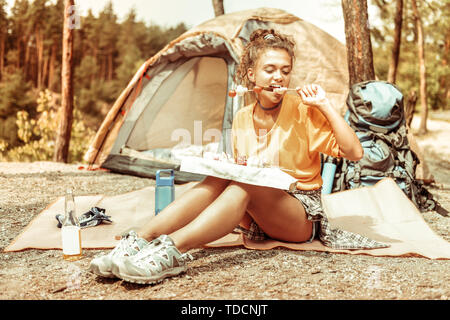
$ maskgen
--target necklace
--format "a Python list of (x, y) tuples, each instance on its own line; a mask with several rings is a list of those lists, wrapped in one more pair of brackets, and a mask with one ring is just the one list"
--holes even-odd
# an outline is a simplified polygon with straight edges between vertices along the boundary
[(257, 100), (259, 107), (264, 110), (267, 111), (273, 110), (277, 108), (281, 105), (281, 100), (279, 103), (272, 107), (267, 108), (262, 106), (259, 101), (260, 100)]

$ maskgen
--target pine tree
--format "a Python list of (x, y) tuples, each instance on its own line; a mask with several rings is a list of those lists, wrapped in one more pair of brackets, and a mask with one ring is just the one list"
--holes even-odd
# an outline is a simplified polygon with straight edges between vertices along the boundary
[(33, 40), (34, 48), (33, 52), (29, 54), (25, 62), (26, 69), (31, 65), (35, 68), (30, 72), (31, 78), (35, 81), (35, 86), (39, 89), (43, 88), (44, 68), (45, 38), (46, 37), (45, 30), (45, 23), (49, 20), (47, 4), (48, 0), (34, 0), (31, 4), (28, 14), (28, 26), (27, 33), (31, 35)]
[(223, 0), (212, 0), (212, 4), (214, 9), (214, 12), (216, 17), (224, 14), (224, 7)]
[[(450, 20), (446, 17), (450, 16), (450, 2), (443, 0), (435, 0), (428, 2), (422, 2), (420, 10), (425, 35), (424, 44), (426, 52), (425, 61), (426, 68), (433, 71), (426, 74), (427, 88), (427, 104), (432, 109), (450, 109), (448, 94), (448, 87), (450, 72), (447, 64), (450, 58)], [(419, 94), (420, 80), (418, 52), (417, 48), (418, 34), (411, 1), (404, 1), (401, 43), (396, 79), (396, 83), (400, 88), (405, 96), (411, 96), (411, 105), (414, 105), (413, 101)], [(382, 23), (371, 29), (372, 37), (374, 41), (374, 62), (377, 78), (388, 80), (388, 61), (385, 57), (390, 55), (394, 40), (393, 35), (395, 11), (395, 0), (372, 0), (380, 10), (380, 16)]]
[(367, 0), (362, 0), (358, 1), (342, 0), (342, 5), (345, 23), (345, 28), (349, 75), (350, 86), (359, 82), (375, 79), (375, 73), (373, 63), (373, 58), (371, 41), (368, 21)]
[(11, 36), (14, 41), (14, 46), (16, 51), (14, 57), (9, 57), (10, 60), (14, 60), (15, 65), (14, 66), (15, 69), (21, 68), (24, 65), (25, 49), (27, 46), (30, 36), (27, 31), (29, 23), (27, 22), (29, 8), (29, 4), (28, 0), (15, 0), (13, 7), (11, 9)]
[(142, 34), (139, 29), (140, 25), (136, 21), (136, 13), (134, 9), (131, 9), (123, 23), (121, 24), (120, 31), (117, 42), (118, 52), (119, 53), (117, 61), (118, 66), (116, 74), (117, 78), (117, 85), (121, 87), (125, 87), (144, 61), (143, 55), (139, 47), (140, 44), (145, 45), (142, 41), (144, 40), (141, 36)]
[(65, 0), (63, 34), (63, 49), (62, 72), (62, 84), (61, 97), (62, 95), (61, 110), (57, 136), (55, 146), (55, 151), (53, 160), (57, 162), (68, 162), (69, 148), (73, 118), (73, 38), (74, 32), (71, 23), (70, 8), (74, 6), (74, 0)]
[(57, 71), (60, 70), (61, 62), (60, 64), (61, 50), (62, 36), (61, 27), (63, 24), (63, 16), (61, 13), (64, 9), (64, 0), (57, 0), (55, 4), (49, 5), (47, 11), (48, 16), (44, 25), (45, 27), (46, 49), (44, 57), (48, 62), (46, 68), (44, 66), (43, 85), (53, 91), (60, 91), (60, 78)]
[[(5, 12), (6, 0), (0, 0), (0, 148), (3, 153), (5, 142), (3, 133), (8, 132), (8, 148), (15, 148), (17, 143), (16, 113), (26, 114), (30, 123), (38, 117), (35, 108), (38, 90), (50, 89), (53, 97), (59, 97), (58, 92), (66, 92), (62, 84), (63, 37), (62, 26), (65, 21), (63, 15), (66, 0), (14, 0), (9, 17)], [(144, 22), (136, 20), (136, 11), (131, 11), (125, 20), (119, 24), (111, 0), (96, 18), (90, 10), (81, 20), (82, 28), (74, 30), (72, 60), (74, 83), (74, 104), (71, 108), (81, 110), (94, 129), (104, 116), (110, 106), (130, 80), (142, 63), (158, 52), (169, 42), (187, 30), (186, 26), (182, 24), (168, 28), (152, 25), (147, 26)], [(69, 125), (70, 118), (64, 117), (67, 121), (65, 125)], [(61, 143), (61, 137), (57, 144)]]
[(400, 51), (403, 16), (403, 0), (396, 0), (396, 9), (394, 21), (395, 22), (394, 35), (394, 40), (392, 48), (391, 58), (389, 67), (388, 76), (388, 81), (392, 83), (396, 82), (397, 69), (398, 65)]
[(6, 44), (8, 37), (9, 22), (5, 9), (6, 4), (6, 0), (0, 0), (0, 80), (2, 79), (2, 75), (4, 72), (5, 60), (6, 48)]
[(16, 121), (16, 113), (23, 110), (32, 116), (35, 116), (35, 103), (33, 98), (29, 93), (32, 87), (30, 82), (25, 81), (24, 76), (21, 71), (10, 74), (5, 73), (3, 81), (0, 84), (0, 141), (2, 140), (6, 142), (10, 148), (17, 145), (19, 141), (18, 141)]
[(117, 53), (116, 46), (116, 42), (118, 31), (117, 17), (114, 11), (112, 1), (109, 1), (99, 15), (98, 22), (102, 26), (101, 31), (101, 36), (99, 40), (100, 60), (100, 73), (101, 77), (105, 80), (112, 80), (114, 75), (114, 60)]
[(418, 8), (415, 0), (411, 0), (412, 8), (413, 6), (414, 17), (416, 25), (417, 35), (418, 56), (419, 62), (420, 85), (420, 89), (421, 111), (421, 118), (419, 130), (419, 134), (423, 134), (427, 133), (428, 104), (427, 99), (427, 78), (426, 74), (425, 53), (425, 47), (424, 32), (421, 15)]
[[(101, 35), (101, 26), (97, 18), (93, 14), (91, 9), (89, 9), (87, 15), (81, 19), (82, 28), (76, 31), (75, 43), (74, 50), (74, 60), (76, 65), (78, 66), (82, 63), (84, 58), (88, 56), (92, 57), (92, 58), (96, 65), (95, 73), (92, 72), (89, 79), (85, 79), (89, 84), (89, 86), (93, 85), (94, 81), (99, 77), (99, 71), (97, 68), (99, 65), (99, 43)], [(76, 87), (80, 88), (84, 86), (80, 85)]]

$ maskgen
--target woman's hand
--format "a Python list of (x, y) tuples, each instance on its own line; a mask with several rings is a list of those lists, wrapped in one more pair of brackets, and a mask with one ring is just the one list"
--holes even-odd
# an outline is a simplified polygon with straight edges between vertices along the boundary
[(311, 85), (306, 85), (300, 88), (300, 87), (296, 89), (297, 93), (299, 94), (304, 104), (317, 107), (321, 107), (326, 105), (328, 101), (325, 92), (320, 85), (314, 84), (309, 84)]
[(318, 85), (314, 84), (310, 85), (307, 85), (296, 90), (301, 97), (304, 104), (318, 108), (327, 119), (331, 126), (336, 138), (338, 144), (339, 144), (342, 157), (343, 157), (352, 161), (358, 161), (363, 157), (364, 151), (356, 134), (345, 121), (343, 117), (337, 112), (326, 97), (325, 91)]

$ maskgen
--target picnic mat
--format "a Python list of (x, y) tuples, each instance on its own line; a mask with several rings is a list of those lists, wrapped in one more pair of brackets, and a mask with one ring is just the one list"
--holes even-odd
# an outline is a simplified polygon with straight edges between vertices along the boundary
[[(404, 194), (392, 179), (386, 178), (371, 187), (364, 187), (323, 196), (323, 206), (331, 225), (346, 230), (361, 234), (373, 239), (391, 245), (387, 248), (359, 250), (338, 250), (327, 247), (317, 240), (310, 243), (288, 243), (275, 240), (251, 241), (239, 234), (231, 233), (216, 241), (209, 243), (205, 247), (243, 246), (249, 249), (265, 250), (280, 247), (296, 250), (309, 250), (353, 254), (363, 254), (375, 256), (408, 256), (425, 257), (431, 259), (450, 259), (450, 243), (441, 238), (429, 227), (416, 207)], [(116, 196), (75, 196), (77, 214), (81, 214), (96, 206), (106, 209), (106, 214), (112, 216), (113, 224), (104, 224), (94, 227), (82, 229), (82, 247), (86, 249), (112, 248), (118, 243), (117, 236), (129, 229), (138, 229), (153, 217), (155, 187), (147, 187), (140, 190)], [(33, 219), (30, 223), (4, 251), (8, 252), (29, 249), (61, 249), (60, 230), (57, 226), (55, 215), (63, 212), (65, 198), (61, 197), (51, 204)], [(176, 198), (193, 186), (198, 182), (194, 182), (176, 186)]]

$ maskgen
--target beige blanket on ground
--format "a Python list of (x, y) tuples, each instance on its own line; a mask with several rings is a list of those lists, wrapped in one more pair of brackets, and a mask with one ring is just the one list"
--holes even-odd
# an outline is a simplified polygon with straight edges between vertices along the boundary
[[(337, 250), (326, 247), (316, 240), (311, 243), (288, 243), (274, 240), (260, 241), (251, 241), (238, 234), (231, 233), (224, 237), (207, 245), (207, 247), (242, 246), (251, 249), (259, 249), (263, 250), (281, 247), (297, 250), (308, 250), (379, 256), (418, 256), (434, 259), (450, 259), (450, 243), (441, 238), (428, 226), (415, 206), (403, 193), (392, 179), (386, 178), (372, 187), (367, 187), (335, 193), (323, 197), (324, 210), (333, 226), (367, 236), (373, 239), (390, 245), (389, 248), (362, 250)], [(80, 196), (75, 198), (78, 215), (95, 206), (106, 209), (106, 214), (112, 216), (113, 224), (104, 224), (94, 227), (82, 229), (82, 248), (113, 248), (118, 241), (116, 236), (131, 228), (137, 229), (151, 219), (154, 208), (154, 187), (148, 187), (137, 191), (115, 196)], [(63, 211), (64, 199), (60, 198), (40, 213), (4, 251), (18, 251), (31, 248), (40, 249), (61, 249), (60, 233), (55, 216)], [(195, 183), (176, 186), (176, 197), (195, 185)]]

